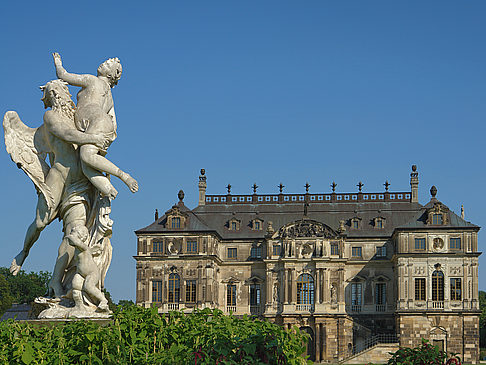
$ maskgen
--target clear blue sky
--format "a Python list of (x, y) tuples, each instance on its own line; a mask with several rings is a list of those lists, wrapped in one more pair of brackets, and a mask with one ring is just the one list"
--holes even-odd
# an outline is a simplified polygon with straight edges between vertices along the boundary
[[(408, 190), (410, 166), (417, 163), (420, 177), (419, 197), (422, 203), (428, 202), (430, 185), (436, 184), (439, 198), (458, 214), (463, 203), (468, 221), (486, 227), (485, 197), (486, 67), (486, 2), (482, 1), (276, 1), (161, 1), (157, 2), (99, 1), (68, 2), (4, 1), (0, 6), (2, 18), (0, 70), (1, 74), (0, 111), (16, 110), (27, 125), (39, 126), (44, 112), (38, 86), (56, 77), (50, 52), (59, 51), (68, 70), (79, 73), (95, 73), (99, 63), (109, 57), (119, 57), (123, 65), (123, 78), (113, 91), (118, 122), (118, 140), (110, 147), (109, 158), (139, 179), (140, 191), (133, 196), (118, 180), (114, 182), (120, 193), (113, 205), (114, 232), (114, 254), (106, 285), (115, 299), (134, 299), (136, 238), (133, 231), (152, 223), (155, 207), (162, 213), (176, 202), (179, 188), (186, 192), (186, 205), (193, 208), (197, 201), (197, 180), (200, 168), (207, 168), (208, 193), (222, 193), (230, 181), (234, 193), (249, 193), (251, 184), (258, 183), (261, 193), (277, 193), (277, 185), (283, 181), (287, 192), (303, 192), (307, 180), (313, 192), (330, 192), (329, 184), (335, 179), (338, 191), (355, 192), (358, 180), (365, 182), (364, 191), (382, 191), (385, 178), (391, 182), (391, 190)], [(0, 266), (8, 266), (22, 245), (25, 229), (34, 217), (36, 197), (32, 182), (12, 163), (4, 148), (0, 155), (2, 204), (2, 237)], [(61, 237), (61, 225), (55, 221), (42, 235), (24, 265), (25, 271), (52, 270)], [(481, 258), (480, 288), (486, 291), (486, 257)], [(484, 249), (484, 231), (480, 235), (480, 249)]]

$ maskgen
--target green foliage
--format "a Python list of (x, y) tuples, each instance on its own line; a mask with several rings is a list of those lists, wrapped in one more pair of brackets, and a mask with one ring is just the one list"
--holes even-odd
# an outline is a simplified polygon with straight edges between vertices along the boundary
[(158, 315), (156, 308), (146, 309), (136, 306), (119, 306), (114, 314), (114, 318), (111, 324), (103, 326), (87, 321), (73, 321), (51, 326), (39, 326), (11, 321), (0, 322), (0, 363), (13, 364), (187, 364), (201, 365), (206, 364), (305, 364), (310, 363), (301, 356), (305, 351), (306, 335), (297, 329), (287, 330), (275, 324), (247, 317), (239, 318), (232, 316), (225, 316), (222, 311), (209, 309), (197, 310), (190, 314), (175, 311), (163, 316)]
[(447, 353), (441, 350), (436, 346), (431, 345), (427, 340), (423, 339), (421, 345), (415, 348), (401, 348), (392, 355), (387, 364), (390, 365), (440, 365), (445, 364), (450, 365), (452, 364), (457, 365), (461, 365), (460, 358), (454, 354), (448, 359)]
[(47, 286), (52, 274), (42, 271), (38, 273), (33, 272), (27, 273), (22, 270), (15, 276), (12, 275), (7, 268), (0, 267), (0, 276), (4, 277), (8, 283), (10, 290), (10, 295), (14, 303), (28, 303), (32, 302), (34, 298), (45, 295), (47, 292)]
[(127, 300), (121, 299), (123, 300), (119, 300), (118, 305), (121, 306), (131, 306), (136, 304), (131, 300)]
[(480, 347), (486, 347), (486, 292), (484, 291), (479, 291), (479, 303), (481, 312), (480, 317)]
[(5, 277), (1, 274), (0, 275), (0, 316), (8, 309), (10, 308), (13, 302), (13, 298), (10, 294), (10, 288), (8, 283)]
[(109, 308), (111, 311), (115, 311), (117, 307), (116, 308), (116, 304), (113, 301), (110, 292), (104, 288), (102, 290), (104, 294), (106, 299), (107, 299)]

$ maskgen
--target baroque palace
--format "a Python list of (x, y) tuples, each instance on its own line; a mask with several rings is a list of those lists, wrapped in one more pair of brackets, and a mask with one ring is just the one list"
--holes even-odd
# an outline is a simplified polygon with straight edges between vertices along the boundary
[(337, 193), (333, 182), (331, 193), (311, 194), (307, 183), (305, 194), (286, 194), (281, 183), (278, 194), (259, 195), (255, 183), (252, 195), (233, 195), (229, 184), (225, 195), (207, 195), (205, 170), (199, 177), (199, 205), (192, 210), (183, 205), (184, 193), (179, 191), (179, 201), (160, 218), (156, 210), (155, 222), (135, 232), (138, 238), (136, 261), (137, 277), (136, 304), (148, 307), (155, 304), (161, 313), (184, 308), (218, 308), (227, 313), (261, 316), (289, 328), (295, 325), (304, 330), (312, 337), (306, 349), (311, 359), (317, 362), (364, 362), (361, 354), (375, 350), (375, 361), (388, 358), (387, 352), (399, 346), (416, 347), (424, 337), (449, 352), (458, 353), (464, 361), (475, 363), (479, 360), (478, 242), (479, 227), (466, 221), (462, 209), (459, 217), (436, 197), (437, 188), (430, 188), (431, 198), (424, 206), (418, 202), (418, 174), (416, 166), (412, 166), (409, 192), (391, 192), (387, 181), (383, 192), (363, 193), (361, 181), (356, 193)]

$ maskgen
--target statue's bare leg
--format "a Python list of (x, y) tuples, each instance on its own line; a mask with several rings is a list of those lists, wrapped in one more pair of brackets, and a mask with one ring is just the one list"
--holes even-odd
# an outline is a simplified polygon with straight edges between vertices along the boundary
[(109, 180), (105, 175), (82, 162), (81, 162), (83, 173), (103, 196), (106, 196), (113, 200), (117, 196), (118, 192), (113, 186)]
[[(49, 289), (49, 295), (53, 297), (60, 298), (65, 294), (65, 290), (62, 284), (66, 269), (71, 262), (74, 256), (75, 248), (68, 243), (67, 239), (63, 238), (58, 251), (58, 255), (51, 280), (48, 285)], [(86, 225), (86, 208), (85, 204), (81, 203), (70, 208), (63, 216), (64, 228), (65, 235), (69, 234), (74, 226), (81, 225)]]
[(86, 292), (89, 296), (98, 301), (98, 308), (102, 311), (109, 311), (108, 303), (107, 299), (101, 291), (97, 286), (99, 279), (99, 275), (87, 275), (85, 279), (83, 287), (83, 291)]
[[(99, 171), (104, 172), (117, 177), (122, 180), (133, 193), (138, 192), (138, 185), (137, 181), (128, 174), (120, 169), (114, 164), (110, 161), (104, 157), (98, 154), (99, 150), (96, 146), (92, 145), (84, 145), (80, 147), (80, 157), (82, 161), (83, 167), (83, 172), (88, 167)], [(96, 186), (96, 181), (90, 180), (101, 192), (98, 186)]]
[(56, 208), (60, 200), (64, 184), (64, 180), (57, 171), (51, 169), (46, 179), (46, 184), (50, 186), (53, 199), (53, 204), (56, 206), (52, 209), (49, 209), (47, 203), (43, 194), (39, 194), (36, 210), (36, 217), (35, 219), (28, 228), (24, 241), (23, 249), (13, 260), (10, 267), (10, 272), (14, 275), (18, 274), (33, 245), (38, 239), (43, 229), (52, 222), (56, 215)]

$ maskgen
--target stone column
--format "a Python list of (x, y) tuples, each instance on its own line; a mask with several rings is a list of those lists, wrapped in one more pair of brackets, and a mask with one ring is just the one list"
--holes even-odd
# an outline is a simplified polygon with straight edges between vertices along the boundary
[(296, 304), (297, 300), (297, 296), (296, 279), (296, 270), (294, 267), (291, 272), (291, 290), (292, 298), (291, 302), (294, 304)]
[(321, 303), (320, 302), (320, 293), (321, 295), (320, 288), (321, 284), (320, 275), (320, 269), (316, 269), (315, 274), (315, 282), (316, 286), (315, 295), (315, 304)]
[(288, 304), (288, 273), (287, 269), (284, 268), (283, 272), (282, 285), (281, 301), (285, 303), (283, 304)]
[(286, 283), (287, 287), (287, 295), (288, 293), (287, 299), (287, 303), (291, 303), (292, 301), (292, 273), (291, 269), (287, 269), (288, 275), (287, 274), (288, 282)]
[(320, 351), (321, 347), (321, 334), (320, 330), (321, 324), (316, 324), (315, 329), (315, 346), (316, 362), (320, 362), (321, 360), (321, 355)]
[(266, 301), (267, 307), (270, 307), (273, 299), (272, 285), (272, 274), (271, 270), (267, 268), (266, 279)]

